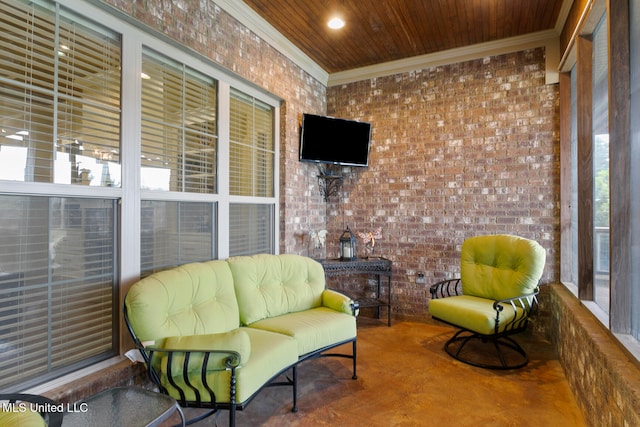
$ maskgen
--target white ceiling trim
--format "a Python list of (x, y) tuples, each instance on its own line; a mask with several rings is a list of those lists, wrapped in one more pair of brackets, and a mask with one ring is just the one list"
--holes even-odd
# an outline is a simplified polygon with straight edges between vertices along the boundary
[(558, 83), (559, 45), (559, 37), (555, 30), (547, 30), (539, 32), (478, 44), (448, 50), (374, 65), (335, 73), (329, 75), (328, 86), (334, 86), (369, 79), (403, 73), (425, 68), (456, 63), (544, 46), (546, 54), (546, 84)]

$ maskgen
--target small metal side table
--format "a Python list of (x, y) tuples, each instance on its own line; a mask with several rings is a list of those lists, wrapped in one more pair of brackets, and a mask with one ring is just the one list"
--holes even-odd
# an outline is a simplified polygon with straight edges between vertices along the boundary
[[(325, 276), (330, 277), (348, 274), (370, 274), (377, 275), (377, 291), (374, 298), (357, 299), (360, 308), (371, 307), (376, 308), (377, 316), (380, 319), (380, 307), (387, 307), (388, 320), (387, 320), (388, 326), (391, 326), (391, 289), (392, 267), (392, 261), (381, 257), (370, 257), (349, 261), (342, 261), (338, 259), (322, 259), (318, 260), (322, 265), (325, 271)], [(385, 300), (381, 298), (382, 294), (382, 276), (387, 277), (387, 294), (388, 298)]]
[(109, 426), (157, 426), (168, 419), (175, 411), (179, 414), (183, 427), (185, 423), (184, 415), (176, 400), (169, 396), (136, 387), (118, 387), (105, 390), (86, 399), (69, 406), (63, 418), (62, 427), (75, 426), (90, 427)]

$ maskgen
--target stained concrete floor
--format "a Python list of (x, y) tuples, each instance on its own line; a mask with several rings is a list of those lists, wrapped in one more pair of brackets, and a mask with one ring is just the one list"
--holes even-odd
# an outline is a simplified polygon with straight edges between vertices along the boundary
[[(438, 322), (422, 323), (410, 321), (394, 321), (391, 327), (377, 320), (360, 317), (358, 321), (358, 380), (351, 379), (351, 360), (338, 358), (322, 358), (301, 364), (298, 369), (298, 413), (291, 413), (291, 389), (280, 387), (264, 389), (237, 417), (237, 426), (454, 426), (459, 427), (488, 425), (511, 426), (587, 426), (573, 396), (551, 343), (534, 340), (528, 332), (516, 339), (529, 354), (530, 362), (525, 368), (511, 371), (486, 370), (467, 365), (453, 359), (443, 349), (444, 342), (455, 332), (453, 328)], [(228, 426), (228, 413), (224, 410), (217, 416), (213, 416), (193, 425), (200, 426)], [(185, 410), (188, 417), (197, 414), (196, 409)]]

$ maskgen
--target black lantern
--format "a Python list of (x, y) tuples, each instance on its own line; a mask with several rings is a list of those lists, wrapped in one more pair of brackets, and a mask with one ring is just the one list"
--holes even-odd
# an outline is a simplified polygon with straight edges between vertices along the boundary
[(340, 237), (339, 241), (340, 245), (340, 261), (351, 261), (357, 259), (356, 244), (356, 238), (347, 224), (347, 227)]

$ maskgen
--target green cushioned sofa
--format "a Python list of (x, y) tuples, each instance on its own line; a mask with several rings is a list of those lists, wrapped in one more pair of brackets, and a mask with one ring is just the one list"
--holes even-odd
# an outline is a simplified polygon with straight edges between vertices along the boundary
[[(275, 255), (263, 254), (188, 264), (153, 274), (135, 283), (125, 297), (124, 314), (127, 326), (148, 367), (149, 376), (161, 391), (175, 397), (182, 406), (210, 408), (199, 419), (223, 409), (230, 410), (230, 425), (235, 425), (235, 411), (243, 409), (265, 385), (290, 385), (293, 390), (293, 411), (297, 411), (296, 398), (297, 383), (296, 366), (302, 361), (320, 356), (346, 357), (353, 360), (353, 378), (356, 379), (356, 322), (357, 304), (346, 296), (326, 288), (324, 270), (319, 263), (309, 258), (293, 254)], [(328, 353), (331, 348), (351, 343), (351, 353)]]

